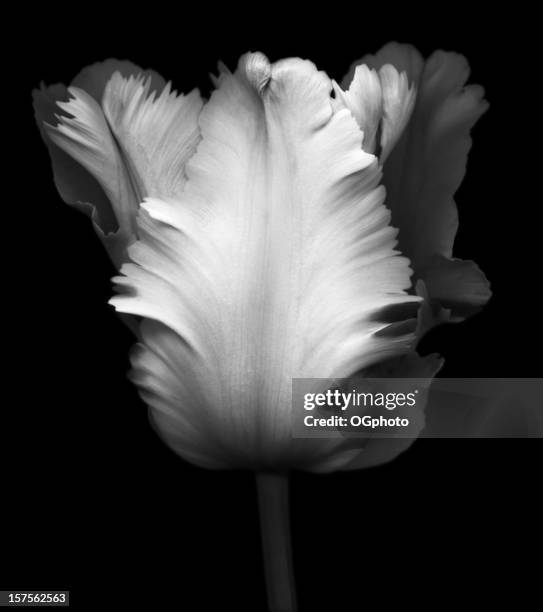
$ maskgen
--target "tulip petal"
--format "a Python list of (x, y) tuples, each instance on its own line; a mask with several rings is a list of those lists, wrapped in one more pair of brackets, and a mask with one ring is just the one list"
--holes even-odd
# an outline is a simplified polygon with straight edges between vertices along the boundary
[(67, 153), (53, 142), (47, 135), (44, 124), (54, 125), (57, 121), (56, 116), (60, 110), (56, 103), (69, 101), (68, 89), (62, 84), (46, 87), (42, 84), (39, 90), (33, 90), (33, 99), (36, 122), (51, 157), (55, 184), (62, 198), (65, 202), (78, 208), (93, 218), (95, 224), (103, 233), (108, 234), (117, 230), (118, 225), (110, 202), (96, 178)]
[[(33, 99), (36, 122), (51, 157), (56, 187), (65, 202), (78, 208), (92, 217), (96, 229), (102, 240), (106, 242), (107, 247), (122, 237), (113, 235), (119, 227), (111, 203), (97, 179), (72, 157), (50, 139), (43, 124), (56, 125), (58, 121), (57, 115), (70, 116), (56, 104), (68, 102), (70, 98), (67, 87), (60, 84), (47, 87), (42, 84), (39, 90), (33, 90)], [(84, 91), (100, 104), (107, 83), (116, 71), (126, 77), (140, 74), (150, 78), (150, 91), (162, 92), (166, 84), (163, 78), (154, 71), (144, 70), (131, 62), (109, 59), (84, 68), (72, 81), (72, 86)]]
[(409, 120), (414, 107), (415, 99), (415, 87), (409, 87), (407, 76), (405, 72), (399, 73), (391, 64), (386, 64), (378, 70), (382, 88), (383, 106), (383, 117), (381, 131), (381, 147), (380, 160), (383, 164), (403, 132)]
[(139, 192), (148, 196), (163, 198), (174, 197), (180, 194), (186, 182), (184, 169), (186, 163), (194, 153), (199, 140), (198, 116), (202, 107), (202, 102), (199, 92), (195, 90), (186, 96), (178, 95), (170, 90), (170, 84), (166, 85), (158, 97), (150, 93), (152, 79), (141, 76), (124, 79), (118, 71), (112, 76), (105, 89), (102, 103), (105, 115), (125, 158), (130, 165), (134, 179), (139, 183), (138, 188)]
[[(155, 321), (143, 321), (140, 330), (141, 344), (136, 346), (131, 359), (133, 367), (131, 379), (141, 390), (142, 399), (151, 407), (150, 417), (157, 430), (163, 435), (170, 446), (185, 456), (189, 461), (205, 467), (219, 469), (232, 463), (232, 459), (221, 447), (221, 440), (214, 435), (214, 428), (209, 422), (209, 416), (201, 407), (206, 405), (207, 388), (199, 385), (199, 380), (192, 375), (180, 376), (181, 372), (191, 373), (194, 368), (192, 357), (184, 341), (169, 328)], [(174, 409), (178, 403), (183, 403), (184, 411)]]
[[(465, 85), (469, 75), (469, 67), (464, 57), (453, 53), (436, 52), (426, 62), (412, 46), (390, 43), (374, 56), (365, 57), (361, 61), (377, 71), (391, 63), (398, 71), (406, 71), (409, 81), (417, 88), (417, 98), (412, 116), (404, 132), (384, 164), (383, 182), (387, 190), (387, 204), (392, 212), (392, 222), (400, 228), (399, 238), (401, 251), (410, 258), (416, 277), (425, 281), (432, 300), (440, 300), (432, 291), (434, 286), (454, 300), (458, 311), (470, 311), (469, 305), (473, 299), (473, 283), (456, 283), (457, 275), (447, 273), (437, 282), (437, 275), (446, 271), (442, 258), (451, 258), (458, 223), (457, 212), (453, 197), (464, 176), (468, 153), (471, 146), (470, 130), (488, 106), (482, 88), (476, 85)], [(490, 296), (489, 285), (479, 269), (470, 276), (478, 276), (477, 298), (479, 305)], [(350, 83), (360, 61), (354, 64), (344, 81)], [(432, 270), (437, 261), (439, 268)]]
[(405, 72), (411, 82), (417, 83), (424, 67), (424, 61), (421, 55), (416, 48), (410, 45), (394, 43), (390, 43), (381, 48), (378, 53), (374, 55), (366, 56), (361, 60), (353, 62), (348, 72), (343, 79), (341, 84), (343, 89), (348, 89), (355, 76), (357, 69), (361, 65), (367, 65), (368, 69), (378, 70), (383, 66), (388, 64), (394, 66), (399, 73)]
[(185, 184), (184, 166), (199, 141), (197, 118), (202, 103), (196, 90), (187, 96), (176, 96), (158, 73), (143, 70), (129, 61), (109, 60), (82, 69), (68, 90), (61, 85), (34, 91), (34, 105), (39, 128), (51, 154), (56, 185), (63, 199), (91, 215), (97, 232), (117, 267), (126, 259), (126, 246), (136, 237), (135, 217), (141, 200), (147, 195), (165, 197), (176, 194)]
[(100, 104), (102, 103), (103, 94), (107, 84), (115, 73), (120, 73), (124, 78), (128, 78), (139, 75), (150, 80), (149, 93), (155, 92), (159, 95), (166, 86), (166, 82), (161, 75), (152, 70), (144, 70), (135, 64), (129, 61), (111, 58), (104, 61), (95, 63), (82, 69), (78, 75), (73, 79), (71, 85), (85, 91), (90, 95)]
[(415, 87), (409, 87), (406, 73), (400, 73), (390, 64), (382, 66), (378, 72), (363, 64), (356, 66), (348, 89), (344, 91), (334, 82), (335, 109), (346, 108), (350, 110), (364, 134), (363, 149), (367, 152), (378, 154), (382, 164), (387, 158), (405, 128), (413, 110), (415, 99)]
[(472, 261), (441, 257), (436, 257), (426, 273), (426, 284), (429, 295), (443, 307), (450, 310), (451, 320), (460, 320), (478, 312), (486, 303), (491, 295), (488, 281), (478, 266)]
[[(422, 357), (412, 352), (406, 355), (388, 361), (378, 365), (362, 373), (363, 377), (386, 379), (387, 378), (416, 379), (418, 384), (422, 384), (422, 389), (429, 389), (432, 381), (443, 365), (443, 360), (434, 354)], [(350, 463), (345, 464), (341, 469), (348, 470), (362, 469), (375, 466), (390, 462), (411, 446), (415, 439), (415, 435), (411, 437), (394, 437), (384, 438), (368, 436), (365, 440), (353, 440), (352, 444), (357, 444), (363, 447)], [(410, 416), (411, 423), (416, 421), (418, 425), (418, 434), (425, 428), (425, 417), (426, 401), (419, 400), (414, 408), (415, 412)]]
[(383, 104), (381, 83), (377, 71), (369, 69), (365, 64), (356, 67), (355, 73), (348, 89), (344, 91), (334, 82), (335, 102), (335, 109), (348, 108), (353, 115), (363, 133), (363, 150), (369, 153), (376, 153), (377, 135), (383, 112)]
[(69, 87), (68, 91), (71, 97), (67, 102), (57, 102), (57, 106), (63, 111), (63, 115), (57, 115), (58, 122), (56, 126), (45, 124), (45, 128), (50, 139), (60, 148), (86, 169), (99, 183), (112, 205), (120, 229), (128, 235), (136, 233), (135, 218), (140, 196), (135, 188), (100, 106), (90, 95), (80, 89)]
[[(362, 135), (349, 110), (333, 111), (330, 80), (311, 63), (293, 58), (271, 65), (261, 53), (244, 56), (235, 75), (223, 70), (217, 81), (218, 87), (200, 115), (202, 141), (186, 168), (188, 183), (176, 199), (146, 199), (139, 217), (140, 240), (128, 249), (133, 262), (122, 267), (123, 276), (115, 278), (122, 293), (111, 300), (116, 309), (160, 322), (176, 340), (175, 354), (161, 352), (151, 336), (144, 351), (158, 353), (163, 363), (146, 369), (171, 368), (181, 380), (167, 384), (158, 374), (140, 383), (144, 391), (150, 387), (179, 419), (168, 423), (183, 438), (184, 423), (192, 423), (193, 413), (219, 449), (228, 449), (234, 465), (247, 465), (248, 456), (260, 466), (301, 463), (300, 447), (315, 453), (315, 440), (293, 440), (291, 436), (291, 382), (293, 377), (340, 378), (382, 359), (406, 351), (414, 333), (378, 334), (389, 325), (375, 318), (386, 307), (420, 300), (405, 293), (410, 284), (409, 262), (394, 251), (396, 231), (390, 226), (376, 157), (361, 151)], [(323, 461), (337, 440), (322, 444)], [(194, 461), (194, 453), (185, 453), (180, 446), (175, 450)]]
[(442, 323), (446, 323), (450, 321), (451, 315), (450, 310), (443, 308), (436, 300), (431, 300), (424, 281), (418, 280), (415, 286), (416, 294), (423, 300), (418, 311), (416, 335), (417, 342), (431, 329), (437, 325)]
[[(202, 384), (206, 372), (195, 372), (195, 360), (183, 339), (169, 328), (156, 321), (144, 320), (140, 328), (141, 344), (137, 345), (132, 354), (132, 381), (139, 387), (141, 396), (150, 408), (150, 418), (157, 431), (174, 451), (192, 463), (211, 469), (243, 468), (249, 465), (257, 469), (255, 458), (262, 454), (262, 437), (248, 435), (247, 424), (238, 419), (232, 419), (226, 432), (222, 431), (217, 422), (217, 412), (208, 408), (218, 399), (212, 386), (213, 378), (208, 379), (210, 384)], [(359, 448), (353, 448), (343, 440), (331, 439), (297, 439), (295, 445), (273, 459), (275, 470), (297, 468), (313, 472), (326, 473), (334, 470), (353, 460), (360, 452)], [(232, 428), (241, 427), (233, 439), (244, 438), (244, 444), (236, 445), (227, 439), (232, 436)]]

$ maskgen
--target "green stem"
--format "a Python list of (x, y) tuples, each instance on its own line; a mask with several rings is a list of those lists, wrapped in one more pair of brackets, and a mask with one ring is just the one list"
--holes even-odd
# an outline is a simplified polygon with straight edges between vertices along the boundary
[(257, 475), (257, 483), (265, 573), (268, 598), (268, 604), (270, 612), (293, 612), (297, 610), (291, 545), (289, 513), (288, 478), (287, 474), (261, 473)]

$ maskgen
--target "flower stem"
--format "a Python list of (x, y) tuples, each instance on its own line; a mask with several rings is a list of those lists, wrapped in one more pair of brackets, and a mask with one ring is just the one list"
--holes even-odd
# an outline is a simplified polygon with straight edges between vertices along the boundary
[(287, 474), (267, 473), (259, 473), (257, 477), (257, 483), (265, 573), (268, 598), (268, 604), (270, 612), (293, 612), (297, 610), (291, 545), (289, 511), (288, 478)]

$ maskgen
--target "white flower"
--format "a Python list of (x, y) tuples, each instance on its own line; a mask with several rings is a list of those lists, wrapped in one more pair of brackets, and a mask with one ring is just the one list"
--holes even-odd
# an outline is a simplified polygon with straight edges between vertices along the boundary
[[(180, 97), (155, 74), (143, 73), (129, 63), (107, 63), (88, 69), (66, 93), (58, 87), (36, 93), (36, 113), (50, 149), (58, 188), (66, 202), (89, 204), (97, 230), (122, 275), (115, 279), (122, 292), (110, 301), (118, 311), (142, 317), (139, 345), (133, 357), (134, 378), (162, 436), (175, 451), (195, 464), (216, 468), (247, 467), (259, 470), (296, 468), (317, 471), (362, 467), (389, 460), (409, 444), (407, 440), (373, 440), (362, 449), (342, 440), (292, 438), (291, 383), (293, 378), (344, 378), (371, 367), (430, 378), (440, 366), (436, 358), (422, 359), (414, 355), (416, 305), (428, 297), (418, 328), (419, 334), (467, 299), (480, 305), (488, 295), (485, 279), (474, 264), (451, 259), (455, 225), (454, 192), (462, 176), (471, 125), (483, 109), (479, 89), (457, 94), (468, 74), (457, 69), (457, 56), (440, 56), (425, 65), (412, 49), (391, 45), (366, 64), (354, 68), (341, 89), (310, 62), (292, 58), (272, 64), (260, 53), (243, 55), (234, 75), (222, 66), (213, 95), (204, 106), (197, 91)], [(400, 227), (400, 250), (413, 261), (419, 296), (412, 289), (410, 261), (397, 250), (395, 225)], [(438, 302), (441, 315), (433, 317)]]

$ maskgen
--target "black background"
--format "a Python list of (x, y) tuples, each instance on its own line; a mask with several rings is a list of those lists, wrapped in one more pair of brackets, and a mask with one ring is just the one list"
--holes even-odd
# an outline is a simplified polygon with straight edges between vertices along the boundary
[[(473, 14), (447, 6), (392, 19), (392, 6), (373, 11), (330, 5), (318, 24), (262, 5), (240, 15), (220, 15), (210, 8), (204, 21), (179, 9), (176, 15), (151, 6), (113, 22), (107, 10), (91, 16), (62, 12), (11, 23), (20, 40), (7, 58), (16, 72), (4, 94), (12, 110), (4, 115), (4, 128), (15, 127), (4, 205), (5, 283), (4, 303), (13, 310), (4, 320), (6, 342), (2, 437), (2, 517), (0, 589), (70, 589), (74, 608), (106, 609), (103, 597), (114, 599), (113, 610), (141, 603), (144, 610), (265, 610), (265, 596), (253, 474), (208, 472), (185, 464), (162, 444), (148, 424), (146, 409), (126, 377), (131, 336), (107, 304), (113, 270), (87, 219), (63, 204), (54, 187), (48, 156), (33, 122), (30, 91), (40, 83), (69, 82), (83, 66), (112, 56), (157, 70), (183, 92), (197, 86), (207, 93), (218, 58), (233, 68), (242, 52), (261, 49), (273, 60), (292, 55), (307, 57), (338, 80), (353, 61), (391, 40), (414, 43), (426, 56), (437, 48), (462, 52), (471, 61), (472, 81), (484, 85), (492, 107), (476, 127), (467, 176), (456, 197), (461, 217), (455, 255), (477, 261), (492, 282), (494, 297), (483, 312), (463, 324), (437, 329), (425, 340), (424, 350), (439, 352), (446, 357), (445, 377), (526, 377), (540, 375), (539, 189), (540, 175), (533, 146), (539, 109), (534, 97), (535, 41), (529, 32), (530, 15), (491, 14), (475, 23)], [(538, 440), (419, 440), (395, 462), (368, 471), (326, 476), (292, 474), (293, 541), (301, 610), (360, 610), (395, 604), (464, 605), (511, 597), (517, 605), (533, 587), (534, 552), (541, 523), (540, 487), (541, 447)]]

